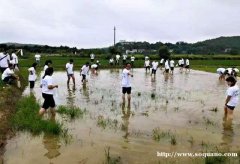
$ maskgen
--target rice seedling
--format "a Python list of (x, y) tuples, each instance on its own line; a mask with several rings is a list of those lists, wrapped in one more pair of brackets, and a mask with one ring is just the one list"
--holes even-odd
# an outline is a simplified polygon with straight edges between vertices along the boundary
[(187, 141), (189, 142), (192, 147), (194, 143), (194, 140), (192, 136), (190, 136), (190, 137)]
[(108, 148), (105, 148), (104, 152), (105, 150), (105, 160), (104, 164), (116, 164), (121, 163), (121, 157), (119, 156), (115, 157), (111, 156), (110, 151), (110, 147), (106, 147)]
[(66, 106), (59, 106), (57, 112), (57, 113), (62, 114), (68, 116), (72, 119), (79, 118), (81, 115), (81, 117), (86, 113), (86, 109), (82, 110), (79, 108), (74, 106), (70, 107)]
[(171, 135), (171, 140), (170, 141), (171, 145), (176, 145), (177, 144), (176, 137), (175, 135)]
[(139, 98), (141, 96), (141, 92), (138, 92), (137, 96), (138, 94)]
[(217, 109), (219, 108), (215, 107), (211, 109), (210, 110), (210, 111), (217, 112), (219, 110)]
[(170, 132), (169, 131), (165, 132), (160, 130), (160, 128), (155, 128), (154, 130), (153, 128), (152, 135), (152, 136), (155, 141), (159, 141), (163, 138), (168, 137), (170, 137)]
[(204, 117), (204, 121), (206, 125), (210, 125), (214, 126), (216, 124), (208, 118)]
[(116, 119), (112, 120), (108, 118), (106, 119), (105, 120), (103, 116), (99, 116), (97, 121), (97, 125), (102, 128), (105, 129), (107, 128), (105, 127), (107, 127), (115, 129), (119, 128), (118, 127), (118, 120)]
[(151, 93), (151, 98), (154, 99), (155, 99), (156, 96), (155, 93)]
[(205, 159), (205, 164), (223, 164), (227, 163), (227, 157), (223, 156), (215, 156), (211, 157), (207, 156)]

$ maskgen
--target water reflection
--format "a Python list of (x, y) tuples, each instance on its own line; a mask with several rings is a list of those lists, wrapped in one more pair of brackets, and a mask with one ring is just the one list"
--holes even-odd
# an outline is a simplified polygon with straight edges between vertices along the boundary
[(71, 106), (74, 106), (75, 102), (75, 93), (76, 89), (74, 85), (72, 86), (67, 85), (68, 93), (67, 97), (66, 95), (67, 104)]
[(129, 105), (126, 110), (125, 105), (122, 105), (122, 115), (123, 113), (122, 118), (123, 122), (121, 127), (122, 131), (126, 132), (124, 133), (126, 134), (122, 137), (127, 140), (128, 143), (128, 137), (130, 133), (129, 132), (129, 122), (130, 114), (131, 110)]
[(83, 83), (82, 86), (82, 92), (83, 96), (85, 96), (88, 101), (86, 102), (89, 102), (90, 96), (89, 98), (90, 93), (89, 92), (89, 88), (86, 83)]
[(43, 155), (45, 156), (50, 160), (55, 158), (61, 155), (60, 151), (59, 153), (60, 146), (61, 148), (60, 140), (58, 136), (50, 135), (48, 135), (44, 134), (43, 141), (44, 148), (48, 151), (46, 154)]
[(234, 134), (232, 121), (231, 119), (227, 119), (224, 115), (223, 121), (223, 125), (222, 123), (223, 127), (222, 137), (222, 141), (221, 145), (225, 147), (224, 148), (227, 150), (225, 151), (229, 151), (231, 147), (231, 144), (233, 141)]

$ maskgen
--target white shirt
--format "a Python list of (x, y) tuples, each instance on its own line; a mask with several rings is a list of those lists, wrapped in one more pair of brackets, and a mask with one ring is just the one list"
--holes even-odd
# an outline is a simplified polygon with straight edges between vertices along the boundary
[(123, 56), (123, 60), (126, 60), (127, 59), (127, 55), (124, 54)]
[(165, 69), (169, 69), (170, 68), (169, 65), (168, 59), (165, 63)]
[(36, 53), (35, 58), (37, 61), (40, 60), (41, 57), (38, 53), (37, 55)]
[(67, 63), (66, 66), (68, 76), (69, 74), (73, 74), (74, 73), (73, 68), (73, 64)]
[(218, 68), (217, 71), (217, 73), (222, 73), (223, 74), (224, 73), (226, 69), (224, 68)]
[(41, 83), (42, 85), (42, 93), (53, 95), (54, 93), (53, 89), (48, 89), (48, 86), (53, 85), (53, 80), (52, 76), (47, 76), (49, 75), (45, 76), (44, 80), (43, 78)]
[(175, 63), (174, 60), (171, 60), (170, 63), (170, 67), (174, 67)]
[(158, 64), (158, 62), (153, 62), (152, 65), (152, 69), (157, 70)]
[(184, 65), (184, 59), (181, 59), (181, 64)]
[(134, 61), (135, 59), (135, 57), (133, 55), (131, 58), (131, 61)]
[(92, 64), (91, 67), (92, 68), (94, 69), (98, 67), (98, 65), (96, 64)]
[(150, 62), (151, 61), (147, 60), (145, 62), (145, 67), (146, 67), (150, 66)]
[[(1, 61), (0, 61), (0, 67), (2, 67), (2, 68), (7, 68), (8, 67), (8, 61), (10, 61), (10, 56), (7, 54), (0, 53), (0, 59)], [(2, 60), (1, 59), (2, 59)]]
[(95, 55), (94, 54), (90, 54), (90, 58), (93, 59), (95, 58)]
[(36, 72), (34, 68), (35, 67), (31, 67), (28, 69), (29, 73), (28, 80), (31, 81), (35, 81), (36, 79)]
[(110, 59), (109, 62), (109, 63), (113, 63), (114, 61), (114, 59)]
[(236, 84), (235, 86), (229, 87), (227, 90), (227, 96), (231, 96), (231, 98), (229, 102), (226, 104), (229, 106), (236, 107), (237, 103), (238, 105), (239, 97), (238, 99), (239, 95), (239, 88)]
[(89, 71), (89, 66), (84, 65), (81, 70), (81, 74), (83, 75), (87, 75)]
[(12, 53), (12, 56), (13, 64), (18, 64), (18, 56), (14, 53)]
[(188, 59), (186, 61), (186, 66), (189, 66), (190, 63)]
[(161, 59), (160, 63), (163, 64), (164, 63), (164, 59)]
[(130, 71), (125, 68), (122, 73), (122, 87), (131, 87), (130, 78), (130, 74), (129, 76)]
[(120, 55), (116, 55), (116, 60), (119, 60), (120, 59)]
[(233, 73), (232, 72), (232, 68), (227, 68), (229, 74)]
[(48, 67), (48, 65), (44, 65), (44, 73)]
[(14, 73), (14, 71), (9, 68), (8, 68), (3, 72), (2, 76), (2, 80), (3, 80), (7, 77), (12, 76)]

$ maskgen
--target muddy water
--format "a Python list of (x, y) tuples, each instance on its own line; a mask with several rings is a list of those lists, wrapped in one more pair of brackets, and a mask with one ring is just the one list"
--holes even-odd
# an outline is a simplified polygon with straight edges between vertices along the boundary
[[(56, 91), (55, 98), (58, 105), (74, 105), (87, 110), (87, 114), (76, 120), (70, 121), (58, 115), (57, 119), (63, 122), (68, 129), (72, 137), (71, 142), (66, 143), (58, 137), (44, 135), (34, 136), (28, 133), (19, 132), (16, 137), (8, 141), (4, 158), (4, 162), (12, 164), (18, 163), (22, 164), (31, 163), (104, 163), (106, 160), (105, 152), (109, 146), (110, 157), (115, 159), (120, 158), (121, 163), (154, 163), (170, 161), (191, 162), (204, 162), (202, 158), (171, 158), (157, 157), (157, 152), (200, 152), (213, 151), (236, 152), (240, 150), (240, 116), (239, 107), (235, 110), (233, 122), (226, 122), (223, 118), (223, 107), (226, 87), (225, 83), (219, 83), (217, 75), (209, 73), (197, 71), (192, 71), (188, 74), (180, 73), (177, 69), (174, 76), (164, 76), (159, 69), (155, 78), (153, 78), (142, 69), (137, 69), (133, 70), (134, 76), (132, 79), (132, 101), (130, 109), (121, 105), (121, 70), (101, 70), (98, 75), (90, 74), (87, 85), (81, 85), (79, 74), (75, 73), (77, 84), (75, 91), (71, 85), (69, 89), (66, 84), (66, 77), (65, 72), (55, 72), (54, 76), (55, 82), (59, 85), (59, 89)], [(171, 144), (171, 136), (162, 137), (159, 141), (153, 140), (153, 129), (159, 128), (161, 133), (170, 134), (176, 138), (176, 145)], [(38, 81), (34, 93), (40, 102), (42, 101), (40, 92), (39, 83)], [(98, 118), (106, 120), (111, 120), (104, 126), (98, 125)], [(214, 108), (218, 108), (217, 112), (210, 111)], [(24, 94), (29, 94), (29, 89), (27, 88)]]

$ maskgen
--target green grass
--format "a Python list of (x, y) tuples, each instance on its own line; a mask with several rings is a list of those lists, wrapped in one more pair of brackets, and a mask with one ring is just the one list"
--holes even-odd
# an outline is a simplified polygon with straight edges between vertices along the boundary
[(43, 132), (50, 134), (59, 135), (63, 130), (63, 128), (61, 124), (57, 122), (50, 120), (43, 120), (38, 114), (40, 107), (36, 100), (34, 96), (25, 96), (27, 97), (22, 97), (17, 104), (16, 108), (17, 110), (16, 114), (13, 116), (12, 120), (12, 124), (14, 128), (14, 129), (22, 131), (28, 131), (34, 134), (39, 134)]
[(86, 113), (86, 110), (82, 110), (79, 108), (74, 106), (70, 107), (66, 106), (59, 106), (57, 110), (57, 113), (62, 114), (68, 116), (72, 119), (78, 118), (82, 116)]

